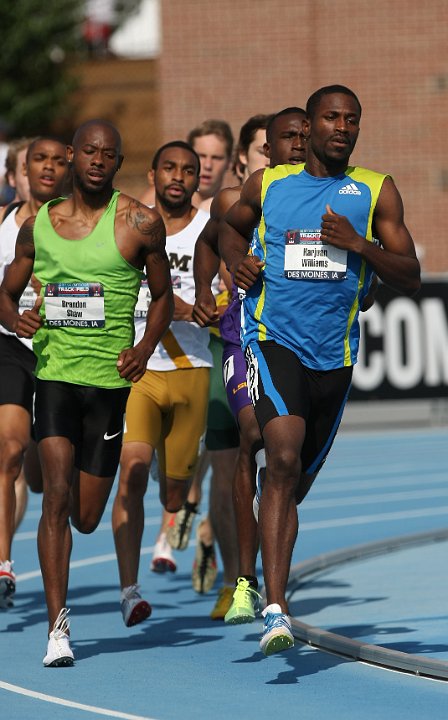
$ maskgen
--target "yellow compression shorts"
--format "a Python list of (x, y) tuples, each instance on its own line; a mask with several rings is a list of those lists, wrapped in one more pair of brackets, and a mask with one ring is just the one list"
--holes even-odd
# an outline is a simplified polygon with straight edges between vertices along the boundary
[(122, 443), (143, 442), (157, 449), (160, 469), (169, 477), (180, 480), (188, 479), (192, 476), (198, 457), (200, 441), (205, 432), (207, 415), (210, 369), (199, 367), (162, 372), (148, 369), (142, 379), (133, 385), (127, 403), (125, 429)]

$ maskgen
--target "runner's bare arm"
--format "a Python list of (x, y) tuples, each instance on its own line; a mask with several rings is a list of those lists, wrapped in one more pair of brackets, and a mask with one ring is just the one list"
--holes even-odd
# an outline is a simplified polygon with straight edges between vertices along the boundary
[(145, 333), (141, 341), (132, 348), (124, 350), (118, 358), (117, 366), (120, 376), (135, 382), (142, 377), (146, 369), (146, 365), (157, 344), (170, 325), (173, 315), (174, 304), (169, 264), (165, 248), (166, 234), (164, 223), (157, 212), (142, 205), (136, 201), (130, 201), (126, 221), (129, 229), (130, 239), (137, 247), (141, 266), (145, 266), (148, 282), (148, 287), (151, 294), (151, 302), (148, 309)]
[(198, 237), (195, 247), (193, 263), (193, 272), (195, 284), (195, 291), (196, 299), (193, 310), (193, 318), (201, 327), (205, 327), (211, 323), (216, 322), (218, 318), (215, 299), (211, 290), (211, 285), (212, 281), (219, 269), (220, 262), (217, 239), (218, 231), (218, 223), (211, 217)]
[(246, 290), (252, 286), (260, 274), (263, 263), (258, 259), (247, 254), (253, 230), (259, 222), (261, 215), (261, 185), (264, 171), (260, 170), (252, 174), (248, 179), (242, 189), (240, 198), (226, 214), (220, 224), (219, 231), (219, 247), (221, 256), (224, 260), (228, 269), (233, 275), (238, 286)]
[(371, 265), (378, 276), (385, 284), (404, 294), (413, 295), (420, 287), (420, 265), (416, 255), (413, 240), (404, 222), (404, 213), (402, 199), (392, 179), (388, 176), (383, 183), (374, 213), (374, 235), (379, 239), (381, 247), (358, 235), (346, 217), (335, 213), (327, 205), (327, 212), (322, 219), (322, 239), (338, 247), (358, 253)]
[(15, 257), (6, 272), (0, 288), (0, 321), (8, 331), (16, 333), (20, 337), (31, 338), (43, 323), (38, 311), (43, 299), (38, 298), (34, 307), (30, 310), (26, 310), (20, 315), (18, 311), (18, 303), (31, 277), (34, 263), (34, 240), (33, 236), (34, 218), (28, 218), (19, 230), (16, 242)]
[(195, 280), (196, 300), (193, 311), (193, 317), (200, 326), (206, 326), (217, 322), (219, 315), (214, 296), (211, 290), (212, 281), (220, 269), (220, 260), (218, 240), (219, 221), (239, 197), (240, 188), (227, 188), (220, 191), (213, 200), (210, 210), (210, 218), (197, 240), (195, 248), (193, 271)]

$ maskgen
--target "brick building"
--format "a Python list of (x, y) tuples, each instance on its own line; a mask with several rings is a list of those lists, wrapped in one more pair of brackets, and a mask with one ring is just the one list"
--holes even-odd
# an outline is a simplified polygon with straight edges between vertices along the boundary
[(122, 137), (125, 161), (117, 176), (117, 186), (124, 191), (139, 197), (146, 187), (146, 176), (152, 157), (160, 142), (158, 61), (150, 59), (101, 58), (77, 64), (74, 69), (79, 85), (72, 102), (73, 108), (72, 127), (60, 129), (61, 133), (65, 132), (69, 141), (74, 128), (86, 120), (100, 117), (114, 123), (119, 129)]
[(241, 124), (253, 113), (276, 111), (289, 105), (304, 105), (308, 96), (320, 86), (335, 83), (345, 84), (357, 93), (363, 106), (362, 131), (352, 160), (356, 163), (392, 174), (404, 199), (407, 223), (417, 244), (424, 248), (423, 266), (426, 271), (448, 272), (448, 237), (446, 217), (448, 194), (448, 45), (446, 41), (447, 0), (395, 0), (358, 0), (354, 5), (337, 0), (228, 0), (219, 3), (208, 0), (162, 0), (162, 51), (159, 63), (159, 82), (162, 141), (185, 136), (189, 129), (204, 119), (214, 117), (228, 119), (236, 135)]

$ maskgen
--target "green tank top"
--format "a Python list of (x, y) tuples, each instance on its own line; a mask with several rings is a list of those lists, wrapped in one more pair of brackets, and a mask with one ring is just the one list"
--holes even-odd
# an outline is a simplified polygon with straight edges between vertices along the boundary
[(130, 385), (119, 374), (116, 367), (118, 356), (122, 350), (133, 346), (134, 334), (134, 310), (142, 277), (142, 273), (123, 258), (115, 242), (114, 225), (119, 191), (115, 190), (105, 211), (91, 233), (80, 240), (68, 240), (58, 235), (54, 229), (49, 216), (49, 209), (64, 198), (53, 200), (41, 207), (36, 216), (34, 228), (35, 259), (33, 271), (42, 284), (41, 294), (45, 297), (40, 311), (45, 323), (36, 333), (33, 343), (33, 349), (37, 357), (36, 376), (43, 380), (54, 380), (87, 386), (114, 388)]

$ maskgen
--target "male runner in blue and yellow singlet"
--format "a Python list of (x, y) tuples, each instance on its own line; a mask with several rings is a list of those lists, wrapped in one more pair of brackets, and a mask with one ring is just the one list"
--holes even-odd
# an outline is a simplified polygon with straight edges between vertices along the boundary
[(348, 394), (359, 341), (358, 311), (369, 290), (372, 273), (401, 293), (413, 294), (420, 287), (420, 269), (414, 245), (404, 221), (402, 199), (390, 176), (347, 165), (359, 133), (361, 106), (354, 92), (342, 86), (335, 85), (320, 89), (308, 99), (306, 127), (309, 133), (306, 164), (293, 166), (286, 165), (260, 171), (250, 177), (243, 188), (240, 200), (226, 215), (220, 237), (220, 251), (238, 285), (248, 293), (243, 303), (242, 338), (248, 364), (249, 390), (265, 445), (267, 465), (266, 478), (261, 498), (259, 516), (263, 568), (267, 599), (264, 630), (260, 645), (267, 656), (294, 645), (285, 595), (292, 553), (298, 530), (296, 500), (302, 501), (326, 458), (337, 431)]

